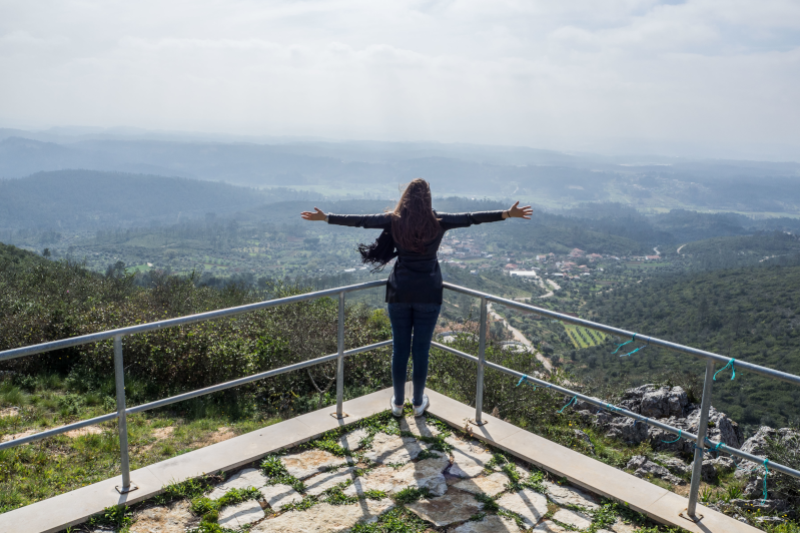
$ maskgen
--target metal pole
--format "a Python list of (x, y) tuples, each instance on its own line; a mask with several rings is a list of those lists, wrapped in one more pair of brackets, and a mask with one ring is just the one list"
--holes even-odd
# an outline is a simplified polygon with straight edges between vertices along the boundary
[(342, 419), (347, 416), (343, 411), (344, 364), (344, 332), (345, 310), (345, 293), (343, 290), (339, 295), (338, 324), (338, 348), (337, 371), (337, 382), (336, 386), (337, 394), (337, 408), (334, 416), (338, 419)]
[(482, 420), (483, 399), (484, 379), (485, 347), (486, 343), (487, 307), (487, 299), (482, 297), (480, 307), (479, 352), (478, 356), (477, 375), (476, 404), (476, 413), (474, 421), (475, 425), (481, 426), (487, 423)]
[(121, 465), (122, 481), (121, 486), (116, 486), (116, 490), (122, 494), (138, 489), (137, 486), (131, 484), (130, 477), (128, 438), (126, 416), (126, 401), (124, 383), (124, 367), (123, 362), (122, 339), (121, 335), (114, 336), (114, 359), (117, 405), (117, 410)]
[(711, 402), (713, 382), (714, 366), (714, 360), (707, 360), (703, 392), (701, 403), (701, 409), (697, 435), (697, 440), (694, 452), (694, 459), (688, 506), (686, 512), (690, 520), (697, 521), (703, 517), (696, 517), (696, 510), (699, 488), (702, 475), (702, 465), (704, 457), (704, 445), (707, 432), (709, 413)]

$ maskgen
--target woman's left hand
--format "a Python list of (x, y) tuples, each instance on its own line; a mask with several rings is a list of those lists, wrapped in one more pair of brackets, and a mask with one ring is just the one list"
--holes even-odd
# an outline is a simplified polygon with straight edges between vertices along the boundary
[(519, 218), (530, 219), (532, 214), (532, 209), (530, 205), (521, 207), (519, 207), (519, 200), (513, 206), (506, 211), (508, 217), (514, 217)]

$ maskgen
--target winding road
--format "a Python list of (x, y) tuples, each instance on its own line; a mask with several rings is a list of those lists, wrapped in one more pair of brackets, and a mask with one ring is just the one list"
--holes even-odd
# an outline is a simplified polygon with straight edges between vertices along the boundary
[(492, 318), (501, 322), (512, 334), (514, 340), (522, 344), (535, 355), (536, 359), (540, 361), (548, 372), (552, 372), (553, 368), (550, 360), (538, 351), (522, 332), (515, 328), (503, 317), (493, 310), (492, 303), (487, 303), (487, 312)]

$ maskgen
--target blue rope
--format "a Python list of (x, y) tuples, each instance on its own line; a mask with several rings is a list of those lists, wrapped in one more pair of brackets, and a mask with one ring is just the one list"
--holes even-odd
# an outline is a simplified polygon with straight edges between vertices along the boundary
[(561, 408), (562, 409), (557, 412), (560, 414), (569, 406), (577, 399), (577, 396), (573, 396), (568, 403)]
[(763, 498), (762, 503), (763, 505), (766, 501), (768, 496), (767, 485), (767, 477), (769, 473), (769, 470), (767, 464), (769, 461), (769, 459), (765, 459), (763, 465), (765, 469), (764, 477), (763, 490)]
[(713, 380), (716, 381), (716, 375), (726, 369), (730, 366), (732, 373), (731, 380), (734, 380), (736, 374), (735, 371), (735, 359), (731, 358), (725, 366), (717, 371), (713, 376)]
[(682, 430), (679, 429), (679, 433), (677, 438), (675, 440), (671, 441), (667, 441), (661, 440), (662, 443), (666, 443), (669, 444), (677, 442), (682, 439)]
[(631, 340), (625, 342), (621, 344), (619, 344), (614, 352), (612, 352), (612, 355), (616, 354), (622, 347), (635, 341), (636, 333), (634, 333), (631, 339)]
[(522, 383), (522, 382), (526, 380), (527, 376), (528, 375), (523, 375), (518, 382), (516, 386), (519, 387)]
[(630, 356), (639, 351), (645, 348), (646, 348), (647, 345), (643, 345), (645, 346), (641, 346), (628, 353), (620, 355), (620, 357), (626, 357)]

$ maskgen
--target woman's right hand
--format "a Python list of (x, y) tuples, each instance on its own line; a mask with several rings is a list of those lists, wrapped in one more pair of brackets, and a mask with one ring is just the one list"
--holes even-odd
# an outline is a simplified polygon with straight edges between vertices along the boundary
[(301, 216), (304, 220), (315, 221), (324, 221), (327, 215), (322, 211), (316, 207), (314, 207), (315, 212), (311, 212), (307, 211), (301, 212)]

